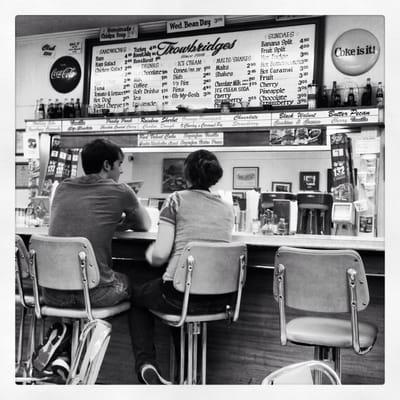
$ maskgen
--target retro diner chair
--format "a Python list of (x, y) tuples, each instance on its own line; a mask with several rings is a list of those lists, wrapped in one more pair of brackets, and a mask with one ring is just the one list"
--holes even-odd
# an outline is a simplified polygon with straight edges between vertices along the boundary
[[(335, 370), (341, 380), (341, 364), (340, 349), (345, 348), (351, 348), (358, 354), (365, 354), (371, 350), (376, 340), (378, 330), (375, 325), (358, 321), (358, 312), (363, 310), (369, 305), (369, 291), (363, 263), (359, 254), (353, 250), (321, 250), (281, 247), (276, 251), (273, 288), (274, 296), (279, 306), (280, 332), (281, 345), (285, 345), (289, 342), (302, 345), (314, 346), (314, 358), (318, 360), (329, 360), (333, 362)], [(296, 317), (286, 322), (285, 306), (307, 312), (309, 315)]]
[[(28, 382), (28, 379), (24, 379), (32, 376), (32, 356), (34, 343), (35, 325), (34, 300), (29, 270), (29, 253), (22, 239), (19, 235), (15, 235), (15, 273), (16, 285), (15, 300), (16, 304), (20, 309), (20, 319), (18, 329), (18, 335), (16, 361), (16, 379), (22, 378), (20, 381)], [(27, 359), (23, 361), (25, 325), (29, 322), (29, 334), (26, 352)]]
[(321, 382), (334, 385), (341, 385), (340, 379), (334, 370), (325, 362), (316, 360), (312, 360), (310, 361), (300, 362), (283, 367), (271, 373), (262, 380), (262, 385), (267, 385), (308, 384), (315, 384), (317, 379)]
[[(40, 320), (46, 317), (57, 317), (73, 319), (71, 358), (72, 367), (66, 383), (75, 384), (94, 383), (110, 339), (111, 325), (107, 322), (100, 320), (109, 318), (126, 311), (130, 308), (130, 302), (126, 301), (113, 306), (92, 308), (90, 300), (90, 290), (98, 285), (100, 280), (100, 274), (92, 246), (88, 239), (81, 237), (56, 237), (40, 235), (32, 235), (30, 242), (30, 268), (33, 281), (34, 303), (36, 317)], [(48, 306), (40, 296), (40, 287), (62, 290), (83, 290), (85, 308), (81, 309)]]
[[(183, 302), (181, 315), (165, 314), (157, 311), (151, 310), (153, 314), (160, 318), (163, 322), (171, 326), (180, 327), (180, 363), (179, 384), (183, 384), (185, 379), (185, 330), (187, 334), (187, 371), (186, 376), (187, 384), (197, 384), (197, 353), (198, 335), (202, 334), (201, 352), (201, 383), (206, 384), (207, 322), (222, 320), (237, 321), (239, 314), (242, 292), (246, 276), (246, 265), (247, 249), (245, 244), (237, 242), (231, 243), (197, 242), (190, 242), (185, 248), (180, 257), (173, 281), (174, 288), (178, 291), (183, 293)], [(230, 294), (235, 293), (233, 311), (228, 304), (225, 311), (207, 314), (189, 314), (188, 309), (191, 294), (205, 295)], [(171, 344), (170, 361), (170, 368), (171, 380), (173, 381), (175, 371), (173, 346)]]

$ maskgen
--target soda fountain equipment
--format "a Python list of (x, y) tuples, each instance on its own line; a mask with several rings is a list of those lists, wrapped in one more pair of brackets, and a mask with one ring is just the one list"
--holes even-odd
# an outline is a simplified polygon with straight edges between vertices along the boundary
[(282, 218), (288, 227), (286, 234), (292, 234), (296, 233), (297, 223), (297, 203), (295, 194), (288, 192), (264, 192), (260, 194), (258, 209), (260, 222), (262, 226), (265, 225), (267, 219), (272, 220), (271, 222), (276, 225)]

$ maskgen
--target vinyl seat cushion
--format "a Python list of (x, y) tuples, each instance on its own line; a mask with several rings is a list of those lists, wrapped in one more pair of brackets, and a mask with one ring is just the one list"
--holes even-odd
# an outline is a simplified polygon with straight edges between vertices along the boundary
[[(84, 309), (64, 308), (53, 307), (49, 306), (42, 306), (41, 311), (44, 316), (52, 316), (81, 319), (87, 318), (87, 314)], [(130, 309), (130, 302), (123, 302), (116, 305), (108, 307), (104, 307), (92, 308), (92, 314), (95, 319), (105, 319), (114, 316)]]
[[(187, 314), (187, 316), (184, 321), (188, 323), (193, 322), (204, 322), (222, 320), (226, 319), (226, 314), (224, 311), (223, 313), (207, 314), (198, 314), (200, 315)], [(150, 310), (152, 313), (167, 323), (170, 322), (174, 323), (179, 321), (182, 315), (170, 314), (166, 314), (154, 310)]]
[[(350, 320), (346, 320), (334, 318), (310, 317), (295, 318), (288, 322), (286, 328), (288, 340), (295, 343), (302, 344), (344, 348), (352, 348), (352, 333)], [(377, 336), (378, 330), (375, 325), (367, 323), (359, 322), (359, 330), (360, 344), (361, 348), (368, 348), (374, 344)]]

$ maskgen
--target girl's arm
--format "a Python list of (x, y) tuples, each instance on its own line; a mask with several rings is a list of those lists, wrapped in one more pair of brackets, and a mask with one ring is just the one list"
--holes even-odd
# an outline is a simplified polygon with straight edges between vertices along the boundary
[(156, 241), (151, 244), (146, 251), (146, 260), (153, 266), (160, 266), (164, 264), (168, 261), (173, 247), (175, 236), (175, 225), (162, 221), (160, 221), (158, 229), (158, 233)]

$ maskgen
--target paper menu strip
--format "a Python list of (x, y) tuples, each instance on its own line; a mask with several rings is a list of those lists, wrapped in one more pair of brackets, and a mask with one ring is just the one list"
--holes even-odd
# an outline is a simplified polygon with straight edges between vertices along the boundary
[(363, 154), (380, 153), (380, 137), (375, 137), (377, 138), (359, 139), (356, 141), (355, 152), (357, 154)]

